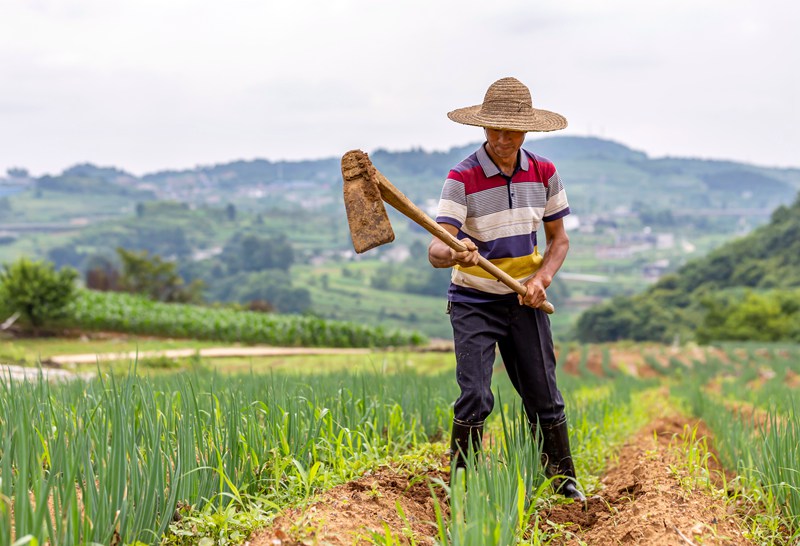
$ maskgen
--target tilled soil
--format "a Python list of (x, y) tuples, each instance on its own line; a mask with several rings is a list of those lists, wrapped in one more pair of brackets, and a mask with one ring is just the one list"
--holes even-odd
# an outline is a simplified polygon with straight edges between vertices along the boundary
[[(603, 488), (599, 495), (590, 498), (585, 508), (575, 504), (561, 504), (540, 515), (541, 520), (552, 522), (547, 527), (561, 530), (564, 536), (551, 544), (623, 545), (684, 546), (692, 544), (715, 545), (748, 545), (753, 544), (742, 536), (742, 522), (734, 512), (734, 506), (719, 498), (714, 498), (700, 486), (692, 486), (686, 473), (685, 462), (670, 445), (684, 433), (685, 421), (675, 418), (661, 418), (648, 426), (627, 442), (620, 452), (619, 463), (608, 471), (601, 481)], [(712, 477), (722, 471), (713, 458), (708, 464)], [(703, 437), (706, 429), (699, 423), (697, 438)]]
[[(622, 448), (616, 465), (612, 466), (602, 479), (602, 488), (599, 494), (589, 499), (586, 506), (573, 503), (559, 503), (537, 514), (543, 528), (556, 537), (549, 544), (681, 546), (692, 545), (752, 545), (742, 534), (743, 524), (731, 505), (718, 496), (714, 497), (702, 486), (692, 485), (686, 471), (685, 457), (676, 452), (675, 445), (683, 445), (680, 439), (687, 426), (698, 426), (697, 439), (706, 434), (703, 425), (676, 417), (659, 418), (631, 438)], [(434, 544), (437, 535), (434, 505), (429, 484), (435, 478), (446, 480), (448, 476), (443, 471), (431, 471), (429, 475), (415, 476), (384, 469), (326, 492), (305, 510), (291, 509), (279, 516), (270, 527), (251, 536), (250, 546), (332, 545), (337, 546), (369, 544), (370, 531), (383, 537), (385, 526), (404, 544), (412, 543), (407, 538), (411, 532), (417, 544)], [(440, 487), (434, 487), (442, 506), (446, 508), (446, 500)], [(713, 459), (708, 464), (713, 473), (722, 471)], [(398, 504), (406, 516), (406, 522), (398, 515)]]
[[(403, 544), (410, 543), (407, 538), (410, 532), (418, 544), (433, 544), (436, 533), (434, 500), (431, 491), (432, 484), (442, 507), (447, 507), (443, 488), (436, 485), (433, 480), (440, 479), (446, 482), (449, 476), (445, 471), (433, 471), (419, 476), (396, 472), (388, 468), (382, 468), (357, 480), (332, 488), (303, 510), (295, 509), (288, 510), (276, 519), (270, 527), (252, 536), (248, 542), (249, 546), (289, 546), (314, 545), (349, 546), (356, 544), (371, 544), (369, 538), (373, 532), (381, 536), (385, 535), (384, 525), (388, 526), (394, 537), (404, 540)], [(399, 515), (398, 504), (402, 509), (406, 521)]]

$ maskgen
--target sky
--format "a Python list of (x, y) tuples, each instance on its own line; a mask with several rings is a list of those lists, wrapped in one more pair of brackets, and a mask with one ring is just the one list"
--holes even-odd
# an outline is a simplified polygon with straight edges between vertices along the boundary
[(446, 117), (447, 111), (480, 103), (489, 84), (500, 78), (513, 75), (531, 88), (534, 106), (558, 112), (568, 119), (570, 127), (557, 133), (529, 134), (527, 146), (535, 151), (535, 138), (552, 135), (593, 136), (614, 140), (655, 157), (672, 156), (735, 160), (767, 166), (800, 167), (800, 3), (788, 0), (494, 0), (490, 2), (471, 0), (225, 0), (0, 0), (0, 176), (10, 167), (25, 167), (34, 175), (53, 174), (80, 162), (116, 167), (138, 175), (164, 169), (182, 169), (243, 159), (293, 160), (340, 156), (349, 149), (443, 150), (481, 140), (482, 129), (455, 124)]

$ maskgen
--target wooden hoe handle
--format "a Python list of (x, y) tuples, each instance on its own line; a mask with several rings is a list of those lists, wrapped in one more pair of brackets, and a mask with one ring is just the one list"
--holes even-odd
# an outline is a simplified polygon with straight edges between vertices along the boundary
[[(468, 250), (464, 244), (421, 210), (401, 192), (381, 173), (375, 168), (375, 180), (379, 188), (383, 200), (421, 226), (433, 235), (455, 250), (461, 252)], [(515, 292), (524, 297), (527, 291), (526, 287), (484, 257), (479, 255), (479, 266)], [(538, 308), (546, 313), (551, 314), (555, 311), (554, 307), (550, 302), (546, 301)]]

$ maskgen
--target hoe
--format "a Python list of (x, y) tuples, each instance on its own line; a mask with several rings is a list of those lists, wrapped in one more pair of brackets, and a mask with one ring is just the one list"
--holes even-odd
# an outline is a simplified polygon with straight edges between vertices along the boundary
[[(374, 167), (367, 154), (359, 150), (351, 150), (343, 156), (341, 166), (344, 184), (343, 189), (348, 222), (355, 251), (361, 253), (394, 240), (395, 236), (383, 203), (385, 201), (456, 251), (466, 251), (466, 247), (455, 237), (433, 220), (415, 205)], [(518, 294), (524, 296), (527, 288), (481, 255), (478, 265), (497, 279)], [(539, 308), (549, 314), (554, 313), (554, 307), (546, 300)]]

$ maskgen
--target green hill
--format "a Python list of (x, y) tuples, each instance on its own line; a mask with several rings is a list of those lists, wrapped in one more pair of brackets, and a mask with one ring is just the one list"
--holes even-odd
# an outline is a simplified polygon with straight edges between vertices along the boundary
[(620, 339), (669, 341), (677, 337), (704, 341), (727, 339), (776, 341), (781, 340), (800, 341), (800, 194), (793, 205), (778, 207), (772, 214), (770, 222), (747, 235), (729, 242), (702, 258), (691, 261), (675, 273), (665, 276), (643, 293), (630, 297), (619, 297), (585, 312), (577, 321), (577, 336), (583, 341), (611, 341)]
[[(33, 178), (22, 169), (0, 179), (0, 264), (26, 256), (75, 267), (84, 275), (99, 264), (114, 265), (117, 247), (156, 254), (175, 262), (186, 281), (203, 280), (206, 302), (268, 300), (278, 309), (309, 311), (326, 318), (362, 320), (393, 327), (422, 328), (432, 336), (449, 336), (450, 326), (441, 308), (447, 284), (447, 272), (431, 270), (424, 255), (430, 236), (416, 225), (390, 210), (396, 241), (358, 256), (353, 252), (343, 206), (339, 157), (297, 161), (243, 160), (182, 170), (168, 170), (137, 176), (115, 167), (77, 165), (60, 174)], [(767, 222), (776, 207), (791, 203), (800, 187), (800, 171), (733, 162), (680, 158), (651, 158), (642, 152), (609, 140), (581, 137), (531, 137), (525, 147), (555, 161), (566, 185), (573, 214), (569, 217), (572, 248), (557, 285), (550, 292), (559, 309), (554, 327), (568, 329), (583, 309), (612, 297), (642, 292), (656, 279)], [(447, 170), (479, 146), (478, 142), (444, 151), (377, 149), (369, 154), (376, 166), (412, 200), (433, 215)], [(254, 243), (262, 249), (272, 246), (292, 259), (240, 260)], [(282, 262), (286, 267), (260, 268), (265, 262)], [(303, 298), (277, 296), (307, 290)], [(275, 243), (284, 240), (291, 252)]]

